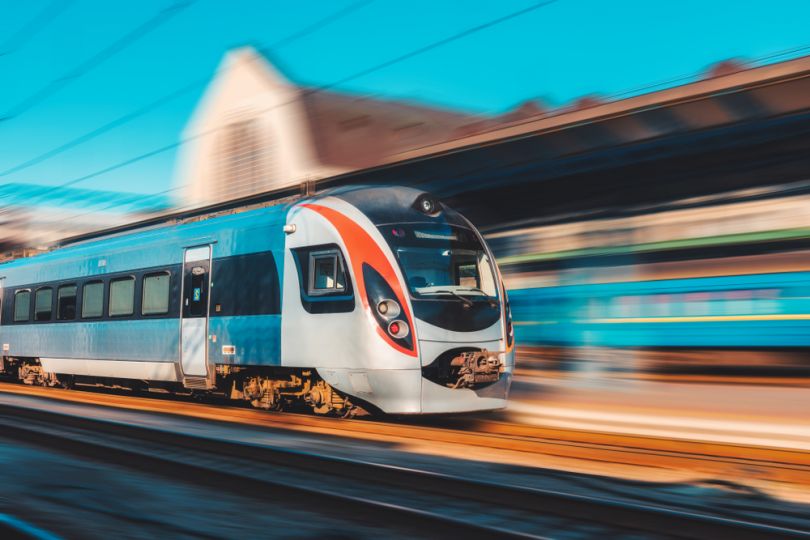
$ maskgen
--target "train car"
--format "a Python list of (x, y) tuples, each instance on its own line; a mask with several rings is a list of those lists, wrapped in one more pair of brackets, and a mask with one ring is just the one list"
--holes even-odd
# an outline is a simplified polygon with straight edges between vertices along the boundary
[[(810, 348), (810, 275), (807, 251), (790, 251), (746, 256), (646, 264), (621, 268), (595, 268), (535, 275), (535, 282), (545, 281), (544, 286), (533, 286), (529, 280), (509, 291), (514, 313), (517, 338), (522, 345), (559, 350), (580, 351), (580, 355), (599, 357), (605, 349), (636, 352), (625, 356), (632, 359), (636, 368), (741, 367), (808, 369), (807, 352)], [(616, 359), (618, 355), (602, 354), (604, 358)]]
[(329, 190), (312, 197), (268, 203), (236, 212), (225, 212), (85, 239), (40, 255), (0, 265), (0, 339), (4, 372), (31, 384), (55, 385), (96, 384), (165, 391), (222, 394), (267, 409), (306, 407), (323, 414), (351, 414), (359, 410), (401, 414), (442, 413), (500, 409), (505, 406), (514, 364), (513, 338), (505, 290), (492, 254), (476, 229), (462, 216), (424, 192), (408, 188), (354, 187)]
[(577, 285), (510, 291), (519, 323), (518, 335), (525, 343), (542, 343), (571, 346), (640, 347), (810, 347), (810, 272), (696, 278), (650, 282), (635, 282)]

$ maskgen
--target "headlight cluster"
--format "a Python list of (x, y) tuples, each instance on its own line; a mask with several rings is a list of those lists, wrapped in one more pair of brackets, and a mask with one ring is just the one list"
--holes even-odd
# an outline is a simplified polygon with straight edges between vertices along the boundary
[(367, 295), (370, 305), (374, 306), (372, 312), (376, 321), (392, 340), (395, 344), (410, 350), (414, 350), (413, 338), (410, 327), (399, 300), (389, 284), (374, 268), (367, 264), (363, 264), (363, 276)]
[(398, 302), (388, 299), (380, 301), (377, 305), (377, 311), (384, 319), (388, 320), (387, 331), (394, 338), (401, 339), (406, 337), (409, 333), (409, 325), (403, 320), (397, 320), (402, 312), (401, 308)]

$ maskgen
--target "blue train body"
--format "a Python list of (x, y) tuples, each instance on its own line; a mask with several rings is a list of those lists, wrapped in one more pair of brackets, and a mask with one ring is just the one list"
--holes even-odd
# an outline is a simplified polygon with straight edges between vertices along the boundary
[(605, 347), (810, 347), (810, 272), (779, 273), (593, 284), (580, 284), (511, 290), (509, 294), (514, 317), (516, 338), (519, 344), (576, 347), (588, 346)]
[[(264, 271), (276, 279), (266, 294), (276, 296), (264, 299), (264, 305), (255, 305), (250, 317), (227, 314), (212, 308), (208, 331), (221, 342), (239, 344), (239, 354), (223, 358), (220, 347), (210, 347), (211, 361), (220, 364), (234, 363), (278, 365), (280, 356), (280, 306), (282, 289), (278, 284), (284, 248), (283, 228), (289, 208), (285, 204), (171, 227), (162, 227), (67, 247), (29, 259), (20, 259), (0, 266), (5, 292), (2, 333), (3, 341), (13, 345), (3, 354), (24, 357), (51, 356), (61, 358), (108, 359), (177, 363), (180, 352), (179, 300), (174, 293), (169, 313), (152, 317), (140, 316), (137, 308), (131, 317), (103, 317), (98, 320), (49, 321), (13, 324), (12, 294), (21, 287), (52, 285), (54, 289), (60, 284), (167, 270), (171, 276), (171, 290), (176, 291), (180, 286), (184, 247), (211, 244), (214, 273), (211, 285), (212, 306), (244, 295), (257, 296), (261, 291), (246, 291), (251, 285), (249, 273), (234, 273), (224, 279), (217, 279), (218, 261), (238, 261), (240, 257), (262, 257), (261, 262), (276, 265)], [(136, 289), (136, 304), (141, 299)]]

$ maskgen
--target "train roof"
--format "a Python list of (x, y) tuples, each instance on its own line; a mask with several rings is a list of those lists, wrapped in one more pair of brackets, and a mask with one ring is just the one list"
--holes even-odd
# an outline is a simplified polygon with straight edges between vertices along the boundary
[(168, 212), (146, 219), (110, 228), (93, 231), (61, 240), (56, 247), (61, 248), (95, 239), (117, 236), (125, 233), (177, 225), (194, 221), (199, 221), (266, 207), (290, 204), (299, 201), (305, 194), (302, 187), (297, 186), (282, 189), (205, 206)]
[[(134, 244), (143, 245), (149, 244), (169, 233), (164, 233), (167, 229), (199, 223), (190, 230), (210, 235), (214, 234), (221, 221), (207, 223), (216, 218), (253, 219), (260, 211), (272, 208), (284, 215), (290, 206), (306, 201), (313, 201), (332, 196), (342, 199), (361, 210), (377, 225), (396, 222), (433, 221), (434, 220), (415, 210), (414, 206), (419, 197), (428, 196), (424, 191), (410, 187), (353, 185), (328, 188), (316, 194), (308, 194), (297, 187), (193, 209), (164, 214), (149, 219), (65, 239), (50, 251), (29, 257), (14, 259), (0, 264), (0, 268), (8, 269), (33, 263), (50, 263), (78, 256), (91, 256), (102, 250), (110, 251), (128, 249)], [(466, 225), (462, 217), (450, 209), (443, 209), (444, 222)]]
[[(173, 263), (180, 258), (181, 247), (192, 242), (217, 242), (231, 255), (257, 250), (275, 249), (284, 242), (282, 227), (289, 205), (277, 204), (270, 206), (261, 206), (231, 213), (222, 213), (215, 216), (205, 216), (201, 219), (177, 220), (166, 220), (144, 226), (83, 239), (35, 256), (16, 259), (0, 264), (0, 275), (10, 276), (15, 270), (23, 268), (33, 271), (47, 267), (85, 265), (110, 266), (100, 273), (113, 271), (112, 266), (148, 267)], [(257, 230), (265, 230), (268, 234), (251, 234)]]

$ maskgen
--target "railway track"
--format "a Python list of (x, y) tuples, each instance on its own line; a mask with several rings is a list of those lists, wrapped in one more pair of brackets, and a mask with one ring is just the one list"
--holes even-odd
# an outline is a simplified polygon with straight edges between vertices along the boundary
[(575, 536), (627, 538), (649, 537), (658, 538), (810, 538), (810, 532), (755, 522), (610, 499), (508, 485), (453, 476), (428, 471), (297, 451), (271, 445), (253, 445), (156, 428), (59, 413), (28, 406), (1, 404), (0, 427), (2, 437), (181, 480), (271, 501), (296, 502), (323, 512), (343, 516), (362, 516), (363, 520), (422, 537), (511, 538), (537, 538)]
[(726, 479), (757, 480), (804, 488), (810, 485), (810, 452), (787, 449), (656, 437), (538, 426), (475, 418), (403, 419), (399, 421), (356, 420), (340, 420), (288, 413), (271, 413), (244, 408), (104, 393), (34, 387), (0, 383), (0, 392), (37, 396), (60, 400), (175, 415), (268, 428), (293, 430), (372, 440), (389, 440), (439, 442), (481, 448), (520, 452), (531, 455), (549, 456), (593, 462), (685, 471), (701, 475)]

